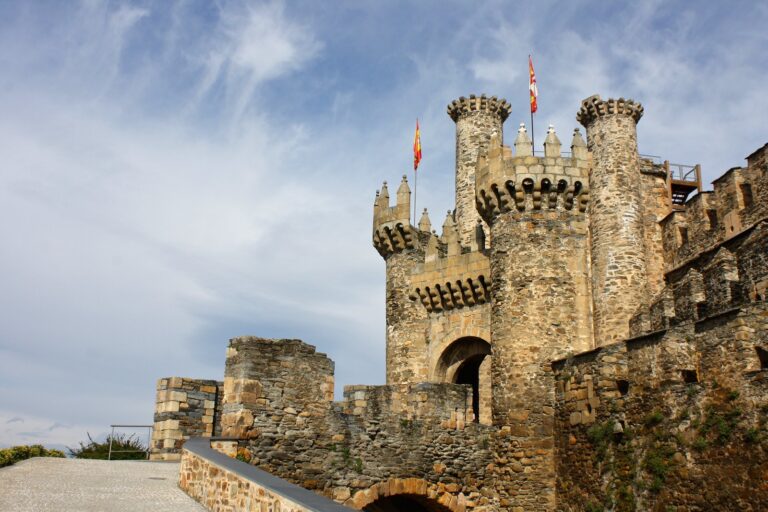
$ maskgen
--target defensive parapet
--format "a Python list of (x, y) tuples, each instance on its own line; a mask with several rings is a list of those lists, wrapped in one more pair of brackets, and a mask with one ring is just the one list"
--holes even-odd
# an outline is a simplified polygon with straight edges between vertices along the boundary
[(469, 98), (461, 97), (447, 106), (447, 113), (456, 124), (456, 187), (455, 191), (456, 203), (456, 219), (460, 240), (463, 245), (469, 245), (479, 217), (474, 205), (475, 177), (475, 165), (478, 156), (486, 151), (492, 134), (497, 133), (500, 140), (503, 140), (503, 124), (511, 112), (511, 106), (506, 100), (493, 97), (470, 95)]
[(513, 157), (511, 149), (502, 145), (498, 136), (493, 136), (488, 153), (479, 157), (477, 165), (476, 186), (476, 208), (485, 221), (490, 223), (493, 217), (512, 211), (537, 210), (551, 210), (585, 212), (589, 199), (588, 176), (589, 162), (587, 153), (581, 151), (578, 140), (583, 144), (583, 140), (577, 130), (575, 134), (576, 141), (572, 146), (574, 157), (566, 158), (560, 156), (559, 140), (555, 143), (555, 131), (550, 131), (552, 141), (549, 148), (545, 142), (545, 157), (536, 157), (525, 151), (526, 134), (522, 126), (516, 144), (519, 153)]
[(383, 183), (381, 190), (376, 192), (376, 198), (374, 202), (373, 231), (373, 245), (382, 256), (386, 258), (393, 253), (408, 249), (416, 248), (415, 232), (410, 223), (410, 198), (411, 192), (407, 182), (407, 178), (404, 174), (396, 195), (396, 202), (394, 206), (389, 205), (390, 200), (387, 182)]

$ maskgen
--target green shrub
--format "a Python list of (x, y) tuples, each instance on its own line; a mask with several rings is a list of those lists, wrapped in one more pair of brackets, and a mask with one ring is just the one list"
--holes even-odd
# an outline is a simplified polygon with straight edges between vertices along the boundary
[(0, 467), (9, 466), (18, 462), (34, 457), (49, 457), (62, 458), (66, 456), (62, 451), (53, 449), (48, 449), (41, 445), (21, 445), (5, 449), (0, 449)]
[(112, 460), (145, 460), (147, 448), (144, 443), (133, 435), (115, 434), (114, 437), (109, 436), (101, 443), (94, 441), (88, 432), (88, 443), (80, 442), (77, 448), (67, 448), (70, 456), (81, 459), (108, 459), (110, 444), (110, 439), (112, 442)]
[(700, 451), (701, 451), (705, 450), (708, 446), (708, 442), (705, 438), (699, 437), (693, 442), (692, 446), (695, 450)]
[(662, 422), (665, 416), (659, 411), (654, 411), (645, 417), (644, 422), (646, 426), (651, 427), (656, 425)]

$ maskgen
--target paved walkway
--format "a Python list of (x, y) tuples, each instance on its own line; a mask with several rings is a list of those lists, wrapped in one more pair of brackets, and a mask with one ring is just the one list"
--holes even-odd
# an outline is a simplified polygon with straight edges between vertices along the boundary
[(98, 511), (135, 512), (200, 512), (206, 510), (180, 490), (177, 486), (179, 463), (131, 461), (111, 461), (47, 458), (34, 458), (0, 469), (0, 511), (28, 512), (94, 512)]

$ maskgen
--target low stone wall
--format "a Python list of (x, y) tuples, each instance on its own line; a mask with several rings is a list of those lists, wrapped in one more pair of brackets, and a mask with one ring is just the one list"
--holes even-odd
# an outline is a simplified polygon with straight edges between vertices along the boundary
[(347, 512), (351, 510), (328, 499), (285, 481), (225, 454), (232, 451), (233, 444), (225, 441), (213, 441), (217, 449), (211, 448), (211, 440), (197, 438), (187, 442), (182, 451), (179, 481), (179, 487), (190, 496), (209, 510), (217, 512), (229, 512), (251, 510), (282, 512)]
[(216, 424), (218, 404), (221, 400), (218, 392), (220, 385), (217, 381), (174, 377), (158, 379), (154, 423), (154, 427), (152, 435), (150, 460), (179, 460), (181, 456), (181, 449), (185, 441), (192, 437), (210, 437), (215, 434)]
[(768, 303), (755, 303), (588, 352), (554, 363), (557, 385), (555, 440), (557, 459), (557, 487), (559, 510), (667, 511), (731, 510), (764, 511), (768, 498), (768, 362), (762, 359), (768, 347)]
[(347, 386), (343, 402), (332, 402), (333, 364), (325, 355), (317, 353), (313, 347), (297, 340), (272, 340), (251, 337), (232, 339), (226, 363), (223, 435), (245, 439), (244, 456), (263, 470), (348, 505), (361, 507), (406, 485), (408, 494), (422, 489), (420, 496), (457, 511), (478, 507), (489, 507), (494, 499), (487, 473), (493, 461), (494, 428), (471, 422), (472, 394), (470, 385), (424, 383), (416, 385), (370, 386)]

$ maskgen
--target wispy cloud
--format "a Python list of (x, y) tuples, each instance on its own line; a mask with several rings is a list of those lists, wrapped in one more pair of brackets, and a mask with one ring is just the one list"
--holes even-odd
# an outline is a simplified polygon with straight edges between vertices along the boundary
[(527, 118), (527, 54), (533, 51), (541, 93), (539, 129), (552, 120), (566, 144), (580, 100), (591, 94), (634, 96), (647, 106), (640, 128), (640, 149), (687, 162), (702, 161), (711, 178), (765, 141), (766, 94), (766, 9), (745, 4), (734, 10), (665, 2), (636, 4), (538, 3), (532, 10), (503, 3), (429, 2), (416, 6), (411, 18), (403, 19), (400, 7), (375, 2), (334, 5), (282, 2), (112, 2), (93, 0), (70, 6), (15, 3), (0, 5), (0, 239), (0, 312), (0, 396), (4, 396), (0, 439), (73, 444), (113, 423), (151, 421), (155, 379), (169, 375), (221, 377), (225, 339), (242, 334), (303, 338), (336, 359), (338, 385), (383, 380), (384, 336), (383, 263), (370, 245), (370, 212), (375, 186), (409, 171), (414, 117), (421, 119), (425, 159), (419, 175), (419, 206), (429, 206), (434, 226), (453, 205), (453, 127), (444, 106), (458, 95), (483, 92), (507, 97), (512, 103), (511, 130)]

